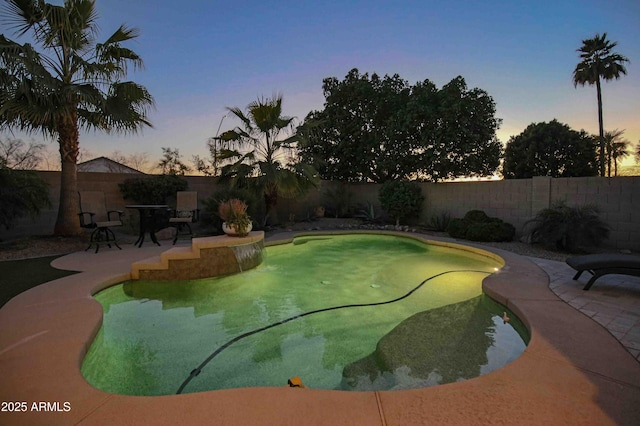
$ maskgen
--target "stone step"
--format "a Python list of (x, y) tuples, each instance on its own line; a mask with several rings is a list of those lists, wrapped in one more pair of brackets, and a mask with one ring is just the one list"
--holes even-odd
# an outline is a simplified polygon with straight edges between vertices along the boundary
[(131, 268), (131, 273), (132, 279), (139, 279), (139, 272), (142, 270), (157, 270), (168, 269), (168, 264), (163, 263), (160, 255), (157, 255), (132, 263)]
[[(234, 256), (233, 263), (227, 258), (232, 247), (264, 241), (264, 233), (260, 231), (255, 231), (244, 237), (238, 237), (220, 236), (193, 238), (191, 246), (174, 247), (156, 256), (133, 263), (131, 270), (131, 279), (149, 278), (154, 279), (178, 279), (199, 278), (239, 272), (240, 268)], [(218, 262), (224, 262), (223, 267)], [(140, 274), (145, 271), (149, 271), (149, 273)]]
[(170, 260), (191, 259), (198, 258), (200, 253), (196, 253), (192, 247), (174, 247), (160, 254), (160, 256), (163, 262)]

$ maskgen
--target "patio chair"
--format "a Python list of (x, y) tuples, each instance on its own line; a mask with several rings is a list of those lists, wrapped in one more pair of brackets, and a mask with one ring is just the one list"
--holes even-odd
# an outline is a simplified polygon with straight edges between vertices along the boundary
[(106, 198), (104, 192), (98, 191), (79, 191), (79, 205), (80, 211), (78, 214), (80, 221), (80, 227), (87, 229), (93, 229), (90, 238), (89, 245), (85, 251), (95, 245), (96, 247), (95, 253), (98, 252), (101, 244), (105, 244), (110, 248), (112, 243), (119, 249), (121, 249), (117, 242), (115, 235), (110, 228), (123, 225), (122, 220), (123, 211), (111, 210), (107, 210), (106, 205)]
[(179, 231), (187, 228), (190, 236), (193, 236), (192, 230), (190, 224), (198, 221), (199, 215), (197, 196), (197, 191), (179, 191), (177, 194), (177, 199), (176, 208), (173, 216), (169, 220), (170, 225), (176, 228), (176, 232), (174, 237), (173, 244), (175, 245), (178, 238)]
[(608, 253), (610, 254), (593, 254), (571, 257), (566, 260), (567, 264), (577, 271), (572, 280), (577, 280), (584, 271), (590, 272), (593, 275), (583, 289), (585, 291), (590, 289), (594, 282), (603, 275), (612, 274), (616, 274), (640, 276), (640, 256), (625, 254)]

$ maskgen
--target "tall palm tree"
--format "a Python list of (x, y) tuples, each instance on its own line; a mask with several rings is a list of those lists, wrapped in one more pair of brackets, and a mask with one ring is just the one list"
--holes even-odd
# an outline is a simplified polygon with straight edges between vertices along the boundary
[(573, 74), (574, 88), (579, 84), (583, 86), (587, 84), (591, 85), (596, 84), (597, 93), (599, 128), (600, 154), (600, 175), (605, 176), (605, 147), (602, 105), (601, 78), (607, 81), (620, 78), (621, 73), (626, 75), (626, 70), (624, 63), (629, 61), (626, 57), (612, 51), (617, 44), (606, 39), (607, 33), (603, 33), (603, 35), (597, 34), (594, 38), (582, 40), (583, 45), (577, 50), (580, 54), (581, 61), (577, 64)]
[(628, 149), (630, 145), (630, 141), (622, 138), (625, 130), (616, 130), (614, 131), (607, 131), (604, 136), (607, 154), (608, 166), (608, 177), (611, 177), (611, 165), (613, 162), (614, 168), (614, 176), (617, 176), (618, 164), (619, 160), (628, 156), (629, 154)]
[(233, 160), (222, 168), (221, 179), (230, 183), (232, 187), (242, 187), (254, 189), (263, 195), (268, 217), (273, 221), (277, 221), (275, 209), (279, 197), (289, 197), (294, 196), (317, 184), (317, 173), (311, 166), (287, 161), (286, 153), (295, 151), (298, 138), (294, 133), (292, 136), (294, 117), (282, 116), (282, 95), (275, 95), (271, 98), (259, 98), (248, 105), (245, 112), (236, 107), (226, 109), (242, 122), (241, 126), (225, 131), (218, 138), (226, 148), (222, 150), (221, 160)]
[(97, 43), (95, 39), (98, 30), (95, 0), (65, 0), (63, 6), (52, 5), (40, 0), (7, 0), (1, 11), (4, 22), (10, 23), (18, 38), (28, 33), (40, 48), (40, 53), (30, 43), (20, 44), (0, 35), (0, 128), (17, 129), (28, 132), (38, 132), (58, 140), (61, 159), (60, 203), (54, 233), (58, 235), (77, 235), (81, 231), (77, 217), (77, 161), (79, 150), (79, 128), (135, 133), (144, 126), (151, 126), (146, 114), (154, 103), (153, 98), (144, 87), (130, 81), (122, 81), (126, 76), (128, 66), (142, 68), (142, 60), (135, 52), (120, 45), (138, 36), (138, 29), (121, 26), (103, 43)]

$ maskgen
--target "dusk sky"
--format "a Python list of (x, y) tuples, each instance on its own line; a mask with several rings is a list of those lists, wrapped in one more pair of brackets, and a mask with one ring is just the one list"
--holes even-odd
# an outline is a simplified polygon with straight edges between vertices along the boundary
[[(503, 143), (532, 123), (557, 119), (576, 130), (598, 131), (596, 93), (595, 86), (573, 87), (572, 78), (582, 40), (606, 32), (610, 40), (619, 42), (615, 50), (629, 58), (626, 77), (603, 84), (605, 130), (626, 129), (624, 136), (635, 146), (640, 139), (640, 2), (636, 0), (474, 1), (299, 1), (123, 0), (97, 0), (102, 41), (122, 23), (139, 28), (142, 36), (128, 46), (142, 56), (146, 69), (129, 73), (129, 78), (147, 87), (156, 100), (156, 108), (149, 117), (155, 127), (137, 135), (81, 134), (80, 146), (96, 157), (118, 150), (126, 154), (147, 152), (154, 163), (162, 154), (161, 147), (178, 148), (186, 161), (194, 154), (207, 156), (206, 141), (216, 132), (227, 107), (243, 107), (259, 97), (280, 93), (284, 96), (284, 114), (303, 120), (309, 111), (323, 108), (322, 80), (329, 76), (342, 80), (351, 68), (380, 75), (397, 73), (411, 84), (428, 78), (440, 88), (460, 74), (471, 88), (478, 87), (488, 92), (497, 104), (497, 116), (503, 120), (498, 136)], [(222, 132), (239, 124), (228, 117), (222, 122)], [(0, 24), (1, 32), (15, 39), (14, 35)], [(58, 146), (50, 143), (53, 153)]]

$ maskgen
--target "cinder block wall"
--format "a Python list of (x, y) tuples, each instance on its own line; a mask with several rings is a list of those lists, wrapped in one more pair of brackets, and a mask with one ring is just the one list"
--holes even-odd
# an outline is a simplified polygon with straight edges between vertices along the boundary
[(625, 176), (612, 178), (593, 177), (575, 178), (550, 179), (551, 202), (558, 200), (565, 200), (570, 205), (576, 205), (593, 204), (597, 205), (600, 211), (600, 216), (611, 228), (611, 234), (607, 244), (620, 249), (629, 249), (640, 251), (640, 176)]
[(469, 210), (477, 209), (485, 211), (489, 216), (498, 217), (512, 224), (520, 231), (525, 221), (531, 218), (532, 204), (532, 179), (514, 180), (470, 182), (424, 183), (422, 186), (425, 202), (421, 220), (427, 224), (432, 216), (447, 212), (454, 217), (462, 217)]
[[(468, 211), (474, 209), (484, 210), (488, 215), (500, 218), (514, 225), (520, 236), (524, 224), (540, 210), (549, 206), (556, 200), (564, 200), (570, 205), (596, 204), (600, 209), (602, 218), (611, 228), (611, 238), (605, 243), (612, 248), (640, 251), (640, 177), (626, 177), (604, 178), (599, 177), (565, 178), (536, 177), (532, 179), (472, 182), (420, 183), (425, 200), (423, 212), (419, 222), (426, 224), (432, 216), (448, 211), (453, 217), (461, 217)], [(59, 172), (38, 172), (50, 185), (51, 208), (46, 210), (35, 220), (23, 218), (10, 230), (0, 229), (0, 240), (35, 235), (51, 234), (56, 220), (60, 180)], [(131, 203), (122, 199), (118, 184), (131, 176), (126, 174), (106, 173), (78, 173), (78, 190), (96, 190), (105, 192), (109, 208), (126, 210), (124, 206)], [(280, 199), (277, 210), (279, 220), (287, 221), (292, 213), (297, 221), (303, 219), (317, 206), (326, 203), (326, 192), (341, 184), (334, 182), (322, 182), (321, 187), (302, 196)], [(381, 185), (360, 183), (348, 185), (352, 194), (351, 203), (352, 207), (365, 206), (370, 201), (379, 212), (378, 191)], [(197, 191), (200, 200), (204, 200), (218, 189), (213, 178), (201, 176), (188, 176), (189, 189)]]

